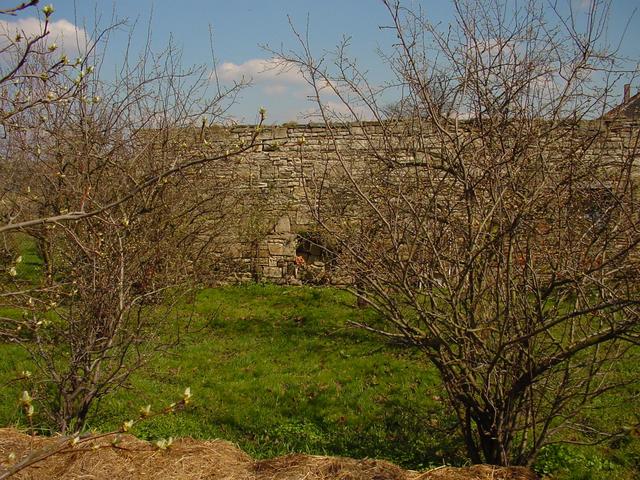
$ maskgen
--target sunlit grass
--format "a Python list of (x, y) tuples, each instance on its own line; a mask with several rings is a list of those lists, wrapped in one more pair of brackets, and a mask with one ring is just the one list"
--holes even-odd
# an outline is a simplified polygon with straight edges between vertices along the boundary
[[(198, 293), (194, 307), (184, 305), (175, 313), (180, 320), (193, 315), (191, 328), (176, 348), (166, 352), (132, 376), (127, 388), (105, 399), (88, 426), (103, 430), (119, 426), (122, 421), (136, 416), (140, 407), (147, 404), (159, 410), (190, 386), (194, 396), (193, 407), (176, 415), (161, 416), (136, 427), (134, 433), (147, 439), (186, 435), (198, 438), (222, 438), (233, 441), (254, 456), (262, 458), (294, 452), (382, 458), (416, 469), (447, 463), (465, 463), (464, 450), (455, 430), (455, 420), (447, 410), (436, 371), (418, 352), (382, 342), (380, 338), (350, 327), (348, 321), (375, 320), (375, 312), (354, 308), (354, 299), (347, 293), (331, 288), (298, 288), (254, 284), (205, 290)], [(540, 467), (554, 472), (557, 479), (635, 478), (639, 462), (640, 442), (633, 435), (623, 441), (594, 448), (572, 447), (547, 452)], [(23, 370), (33, 368), (26, 354), (17, 346), (3, 345), (0, 354), (5, 360), (0, 365), (0, 425), (23, 423), (17, 401), (24, 382), (5, 383)], [(595, 413), (594, 421), (611, 422), (634, 415), (630, 404), (621, 404), (613, 398), (603, 399), (607, 414)], [(620, 368), (637, 372), (637, 366), (624, 363)]]

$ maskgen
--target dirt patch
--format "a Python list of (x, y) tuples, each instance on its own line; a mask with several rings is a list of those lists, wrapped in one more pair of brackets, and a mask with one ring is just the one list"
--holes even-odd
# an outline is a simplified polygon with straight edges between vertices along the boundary
[[(18, 473), (14, 478), (34, 480), (65, 479), (103, 479), (108, 480), (155, 479), (274, 480), (326, 480), (330, 479), (349, 480), (532, 480), (536, 478), (530, 470), (519, 468), (503, 468), (481, 465), (465, 468), (443, 467), (420, 473), (403, 469), (386, 461), (295, 454), (267, 460), (256, 461), (233, 444), (222, 440), (204, 441), (185, 439), (177, 440), (168, 450), (160, 450), (152, 444), (124, 434), (115, 447), (109, 438), (85, 443), (48, 458)], [(10, 453), (20, 453), (53, 446), (60, 439), (41, 437), (33, 438), (14, 429), (0, 429), (0, 456), (3, 468)]]

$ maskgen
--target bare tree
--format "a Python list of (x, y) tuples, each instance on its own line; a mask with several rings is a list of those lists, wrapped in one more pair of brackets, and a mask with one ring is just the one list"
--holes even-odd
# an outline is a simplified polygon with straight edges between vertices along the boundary
[[(494, 0), (454, 0), (456, 23), (442, 33), (421, 14), (385, 0), (396, 42), (387, 62), (404, 95), (399, 104), (416, 106), (414, 117), (386, 116), (378, 92), (341, 46), (335, 58), (315, 58), (304, 35), (296, 33), (302, 50), (280, 52), (281, 61), (298, 65), (314, 91), (319, 112), (331, 137), (334, 159), (306, 178), (309, 206), (316, 220), (337, 243), (342, 267), (359, 280), (355, 294), (382, 314), (383, 323), (358, 326), (421, 350), (438, 370), (472, 461), (499, 464), (530, 464), (544, 445), (565, 439), (561, 434), (573, 428), (573, 442), (598, 442), (606, 432), (586, 417), (596, 398), (638, 379), (617, 370), (617, 360), (632, 358), (640, 334), (638, 162), (638, 126), (597, 121), (607, 107), (615, 82), (630, 71), (604, 39), (609, 4), (594, 0), (585, 11), (575, 11), (573, 1), (560, 5), (532, 0), (515, 4)], [(346, 145), (335, 132), (346, 119), (351, 128), (359, 126), (361, 148)], [(435, 96), (428, 80), (433, 74), (449, 79), (442, 94)], [(342, 102), (341, 116), (334, 115), (326, 100)], [(443, 114), (441, 98), (447, 98), (451, 109)]]
[[(9, 130), (22, 130), (18, 117), (22, 114), (51, 103), (68, 100), (76, 95), (79, 84), (66, 81), (74, 73), (79, 63), (70, 63), (67, 56), (61, 52), (54, 41), (49, 42), (50, 31), (50, 20), (54, 10), (52, 6), (48, 5), (42, 9), (43, 18), (39, 30), (35, 33), (13, 30), (8, 25), (0, 35), (0, 123), (2, 127), (3, 147), (8, 145)], [(6, 224), (11, 224), (15, 216), (19, 215), (20, 207), (12, 197), (12, 184), (18, 180), (11, 168), (12, 158), (5, 151), (0, 166), (4, 178), (0, 186), (0, 203), (2, 219), (0, 226), (1, 231), (9, 230)], [(34, 12), (39, 1), (33, 0), (0, 10), (0, 16), (11, 17), (27, 12)]]
[[(39, 406), (62, 433), (82, 430), (97, 401), (126, 382), (130, 374), (146, 362), (156, 351), (174, 344), (186, 320), (173, 315), (173, 307), (209, 268), (225, 255), (225, 245), (219, 239), (236, 219), (232, 214), (240, 195), (233, 187), (236, 156), (252, 148), (256, 136), (244, 145), (227, 145), (216, 136), (208, 124), (221, 117), (241, 85), (211, 92), (207, 67), (181, 68), (179, 50), (170, 44), (164, 52), (155, 53), (147, 46), (137, 58), (127, 51), (115, 79), (107, 81), (101, 75), (101, 52), (108, 46), (108, 29), (90, 37), (84, 56), (72, 65), (68, 73), (44, 77), (37, 72), (52, 72), (68, 63), (54, 59), (55, 50), (43, 43), (46, 33), (40, 36), (29, 54), (20, 63), (11, 88), (29, 96), (31, 103), (2, 117), (6, 135), (0, 164), (10, 180), (2, 183), (5, 220), (0, 226), (0, 234), (18, 231), (36, 239), (45, 265), (41, 285), (18, 279), (12, 257), (0, 293), (2, 303), (25, 313), (20, 317), (0, 317), (0, 338), (22, 344), (30, 353), (40, 375)], [(17, 95), (4, 93), (6, 103)]]

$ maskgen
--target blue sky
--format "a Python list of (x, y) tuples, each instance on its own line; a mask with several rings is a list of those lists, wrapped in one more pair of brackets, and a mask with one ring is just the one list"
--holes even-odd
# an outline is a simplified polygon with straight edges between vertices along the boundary
[[(134, 39), (136, 45), (144, 44), (147, 24), (150, 18), (153, 46), (159, 50), (171, 38), (183, 49), (183, 64), (212, 64), (209, 43), (209, 26), (213, 29), (214, 47), (220, 77), (228, 83), (242, 75), (253, 78), (254, 86), (244, 91), (231, 113), (241, 122), (254, 122), (260, 105), (267, 108), (270, 123), (301, 119), (302, 113), (313, 107), (306, 98), (307, 91), (300, 78), (293, 74), (277, 77), (272, 73), (260, 73), (268, 63), (270, 55), (259, 46), (267, 44), (275, 48), (296, 46), (290, 29), (288, 15), (296, 26), (304, 29), (308, 18), (312, 48), (317, 52), (333, 49), (344, 35), (351, 36), (351, 53), (370, 74), (374, 82), (381, 82), (389, 76), (377, 53), (378, 48), (388, 50), (394, 39), (390, 32), (378, 27), (389, 24), (388, 13), (379, 0), (300, 0), (296, 1), (274, 0), (267, 1), (243, 0), (121, 0), (96, 2), (89, 0), (49, 0), (55, 7), (54, 19), (68, 21), (60, 27), (68, 28), (72, 24), (90, 29), (98, 15), (103, 26), (109, 24), (114, 11), (118, 18), (128, 18), (130, 23), (137, 20), (138, 26)], [(412, 7), (420, 6), (431, 20), (446, 25), (453, 20), (453, 10), (449, 0), (406, 0), (405, 5)], [(634, 10), (640, 6), (640, 0), (613, 0), (610, 21), (609, 34), (612, 39), (620, 35)], [(629, 26), (622, 48), (624, 55), (640, 60), (640, 11), (636, 11)], [(106, 63), (117, 63), (124, 48), (127, 35), (122, 31), (114, 36), (108, 52)], [(588, 0), (571, 0), (578, 7)]]

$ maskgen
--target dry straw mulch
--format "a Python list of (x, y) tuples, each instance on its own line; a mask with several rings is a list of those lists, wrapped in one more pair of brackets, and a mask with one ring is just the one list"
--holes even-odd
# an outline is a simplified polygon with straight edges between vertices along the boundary
[[(159, 450), (151, 444), (129, 435), (123, 435), (117, 446), (113, 447), (108, 439), (86, 444), (51, 457), (19, 473), (14, 478), (40, 480), (59, 479), (103, 479), (107, 480), (134, 479), (153, 479), (278, 480), (322, 480), (326, 479), (355, 480), (532, 480), (536, 478), (529, 470), (518, 468), (503, 468), (481, 465), (465, 468), (442, 467), (422, 473), (404, 470), (386, 461), (354, 459), (296, 454), (257, 462), (233, 444), (222, 440), (200, 441), (189, 439), (178, 440), (167, 450)], [(0, 429), (0, 458), (6, 459), (10, 452), (18, 453), (54, 444), (56, 438), (30, 437), (13, 429)]]

